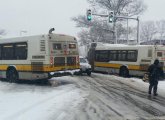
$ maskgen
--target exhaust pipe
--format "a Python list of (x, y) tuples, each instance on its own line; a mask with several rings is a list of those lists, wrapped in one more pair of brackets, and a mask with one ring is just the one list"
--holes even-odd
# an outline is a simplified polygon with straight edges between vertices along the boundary
[(52, 28), (49, 30), (49, 34), (53, 34), (51, 33), (56, 29)]

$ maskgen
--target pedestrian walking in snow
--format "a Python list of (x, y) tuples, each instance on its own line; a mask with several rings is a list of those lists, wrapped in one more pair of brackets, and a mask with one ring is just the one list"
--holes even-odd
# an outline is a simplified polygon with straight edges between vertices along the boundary
[(164, 73), (162, 68), (159, 64), (159, 60), (157, 59), (156, 59), (153, 64), (149, 66), (148, 70), (149, 74), (149, 88), (148, 93), (150, 96), (153, 88), (153, 92), (154, 96), (155, 96), (159, 95), (157, 93), (158, 79), (159, 81), (160, 77), (164, 77)]

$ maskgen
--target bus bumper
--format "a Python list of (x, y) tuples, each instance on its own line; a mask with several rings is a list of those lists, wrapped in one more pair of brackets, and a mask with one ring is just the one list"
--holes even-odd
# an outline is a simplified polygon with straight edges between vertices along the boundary
[(49, 72), (48, 74), (49, 78), (55, 77), (59, 77), (64, 76), (72, 75), (79, 72), (80, 70), (81, 69), (76, 69), (74, 70), (68, 70), (55, 72)]

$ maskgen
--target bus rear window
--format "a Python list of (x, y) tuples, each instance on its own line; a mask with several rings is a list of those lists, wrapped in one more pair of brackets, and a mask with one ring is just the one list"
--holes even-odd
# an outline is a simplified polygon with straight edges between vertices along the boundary
[(54, 43), (53, 46), (53, 50), (61, 50), (62, 48), (62, 47), (60, 43)]
[(72, 43), (73, 44), (69, 44), (69, 48), (71, 49), (75, 49), (76, 48), (76, 44)]

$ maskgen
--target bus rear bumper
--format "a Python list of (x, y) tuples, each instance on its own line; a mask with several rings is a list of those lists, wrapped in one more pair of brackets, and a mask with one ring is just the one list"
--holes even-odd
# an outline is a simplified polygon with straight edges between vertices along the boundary
[(77, 69), (73, 70), (68, 70), (55, 72), (50, 72), (48, 73), (49, 77), (50, 78), (54, 77), (58, 77), (65, 76), (72, 75), (79, 72), (80, 70), (81, 69)]

